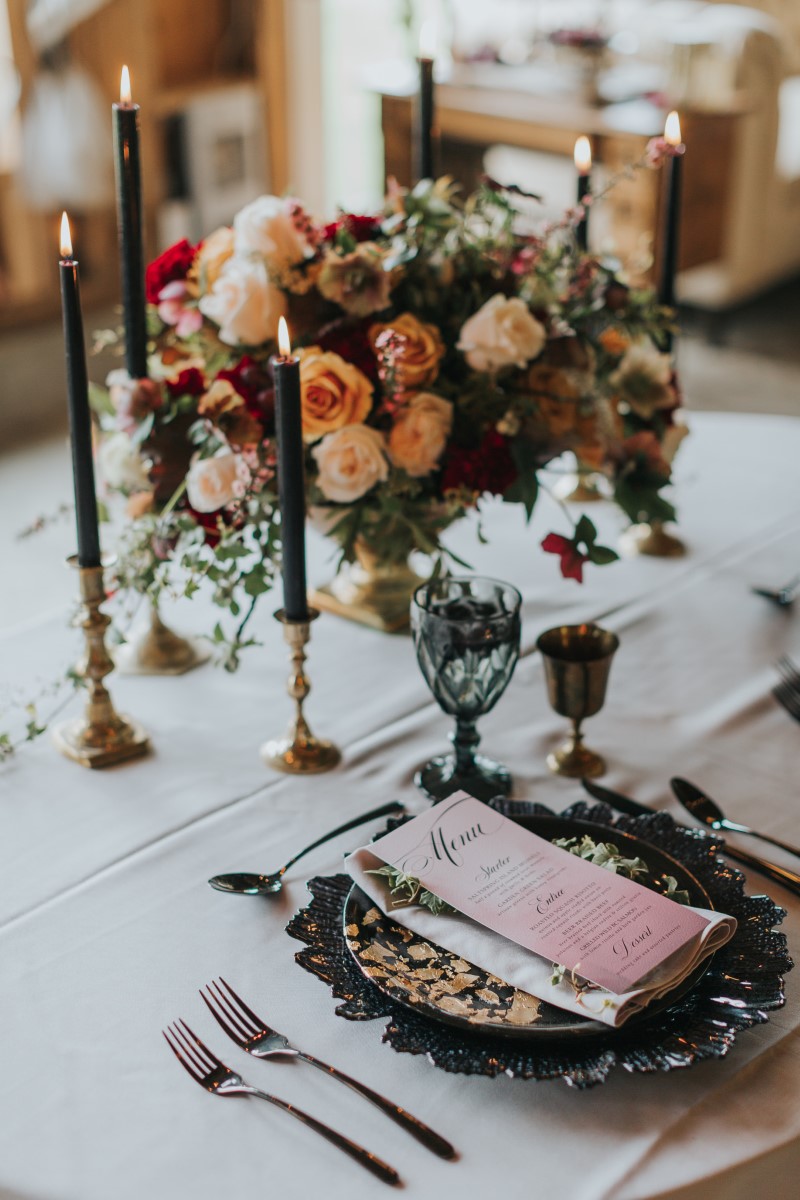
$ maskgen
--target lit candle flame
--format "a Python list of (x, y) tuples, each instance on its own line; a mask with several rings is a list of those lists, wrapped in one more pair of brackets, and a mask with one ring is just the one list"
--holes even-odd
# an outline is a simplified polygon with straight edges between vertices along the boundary
[(677, 111), (671, 111), (666, 119), (664, 136), (667, 143), (673, 146), (680, 146), (682, 141), (679, 117)]
[(127, 65), (123, 65), (121, 72), (120, 89), (120, 105), (130, 106), (132, 103), (132, 96), (129, 69)]
[(285, 318), (282, 315), (279, 320), (278, 333), (278, 343), (280, 355), (285, 358), (291, 357), (291, 346), (288, 328)]
[(71, 235), (69, 223), (66, 210), (62, 214), (60, 233), (60, 251), (63, 259), (71, 259), (73, 251)]
[(436, 22), (432, 20), (427, 20), (422, 25), (420, 30), (419, 45), (419, 57), (422, 59), (434, 60), (436, 56), (437, 42)]
[(588, 137), (580, 136), (575, 143), (574, 152), (574, 161), (576, 169), (580, 175), (587, 175), (591, 172), (592, 162), (591, 146)]

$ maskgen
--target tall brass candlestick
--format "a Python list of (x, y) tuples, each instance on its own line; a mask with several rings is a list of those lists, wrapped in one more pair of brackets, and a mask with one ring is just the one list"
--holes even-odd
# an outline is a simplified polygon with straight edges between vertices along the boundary
[(142, 229), (142, 203), (138, 124), (139, 106), (132, 102), (128, 68), (123, 66), (119, 102), (113, 105), (113, 121), (118, 231), (126, 345), (126, 367), (131, 378), (137, 379), (147, 377), (147, 342)]
[[(86, 643), (85, 653), (77, 668), (86, 685), (87, 701), (84, 716), (58, 724), (53, 731), (54, 742), (62, 753), (86, 768), (104, 768), (148, 753), (150, 746), (148, 736), (140, 725), (117, 713), (103, 681), (114, 667), (105, 643), (105, 633), (111, 619), (100, 610), (105, 594), (102, 565), (93, 566), (79, 568), (81, 602), (80, 624), (84, 631)], [(78, 565), (76, 559), (70, 559), (71, 565)]]
[(303, 705), (310, 691), (310, 683), (305, 670), (305, 647), (310, 639), (310, 625), (320, 614), (311, 607), (305, 620), (293, 620), (281, 609), (274, 616), (283, 624), (284, 638), (290, 648), (292, 669), (288, 682), (288, 693), (295, 702), (295, 715), (285, 736), (266, 742), (261, 749), (262, 758), (268, 765), (281, 772), (293, 774), (317, 774), (331, 769), (339, 763), (341, 755), (337, 747), (329, 741), (318, 739), (311, 733), (303, 712)]

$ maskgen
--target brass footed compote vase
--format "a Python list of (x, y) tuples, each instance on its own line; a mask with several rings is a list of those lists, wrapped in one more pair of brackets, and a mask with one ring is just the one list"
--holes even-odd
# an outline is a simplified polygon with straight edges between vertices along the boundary
[(547, 765), (553, 773), (573, 778), (592, 778), (604, 774), (605, 760), (583, 744), (581, 725), (583, 720), (599, 712), (604, 703), (612, 658), (619, 645), (617, 636), (595, 624), (588, 624), (556, 627), (545, 632), (537, 639), (537, 646), (543, 658), (549, 703), (556, 712), (572, 721), (573, 727), (565, 741), (547, 757)]
[(411, 604), (411, 627), (419, 663), (426, 681), (441, 709), (456, 718), (456, 728), (451, 737), (453, 753), (432, 758), (416, 773), (415, 782), (435, 803), (462, 789), (482, 801), (510, 793), (511, 781), (507, 768), (476, 751), (480, 740), (476, 725), (478, 718), (493, 708), (505, 690), (518, 660), (520, 641), (520, 593), (511, 585), (490, 579), (477, 577), (433, 579), (416, 590)]

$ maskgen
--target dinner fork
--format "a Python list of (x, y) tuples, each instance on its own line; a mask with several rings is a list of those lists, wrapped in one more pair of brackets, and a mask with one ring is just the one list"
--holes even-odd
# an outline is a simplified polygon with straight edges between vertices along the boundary
[(218, 982), (214, 981), (200, 992), (201, 998), (225, 1033), (240, 1047), (257, 1058), (284, 1057), (298, 1058), (314, 1066), (353, 1089), (375, 1105), (436, 1155), (452, 1161), (457, 1157), (457, 1152), (449, 1142), (400, 1106), (395, 1104), (356, 1079), (292, 1045), (288, 1039), (270, 1027), (247, 1006), (221, 976)]
[(193, 1079), (213, 1095), (226, 1096), (246, 1095), (263, 1099), (282, 1109), (318, 1133), (350, 1156), (383, 1181), (393, 1186), (402, 1183), (396, 1170), (376, 1156), (299, 1108), (248, 1084), (238, 1074), (221, 1062), (193, 1032), (182, 1019), (162, 1031), (168, 1044), (184, 1068)]
[(784, 656), (777, 662), (777, 667), (782, 676), (782, 681), (771, 690), (774, 697), (795, 720), (800, 721), (800, 672), (788, 656)]

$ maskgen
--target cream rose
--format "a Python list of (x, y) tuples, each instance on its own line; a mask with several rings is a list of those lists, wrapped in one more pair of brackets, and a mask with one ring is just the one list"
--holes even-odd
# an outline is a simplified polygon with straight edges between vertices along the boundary
[(541, 353), (546, 343), (546, 329), (530, 312), (524, 301), (516, 297), (508, 298), (500, 293), (489, 299), (462, 327), (457, 348), (463, 352), (470, 366), (477, 371), (491, 371), (514, 365), (521, 368)]
[(299, 350), (303, 436), (306, 442), (313, 442), (335, 430), (364, 421), (372, 406), (373, 385), (360, 370), (333, 352), (326, 352), (316, 345)]
[(381, 433), (365, 425), (356, 424), (347, 426), (327, 435), (311, 450), (318, 467), (317, 484), (326, 499), (339, 503), (350, 503), (361, 497), (379, 482), (385, 481), (388, 476), (388, 464), (385, 454), (385, 442)]
[(196, 256), (194, 266), (202, 292), (208, 291), (213, 285), (220, 274), (226, 262), (232, 257), (234, 250), (234, 233), (230, 227), (224, 226), (217, 229), (204, 240)]
[(186, 477), (187, 495), (190, 505), (197, 511), (203, 513), (215, 512), (231, 503), (237, 494), (237, 481), (239, 477), (239, 457), (227, 448), (223, 448), (210, 458), (200, 458), (197, 454), (193, 457)]
[(237, 255), (259, 255), (267, 264), (273, 274), (280, 275), (316, 252), (312, 240), (313, 226), (299, 203), (296, 199), (264, 195), (247, 205), (235, 216), (233, 224), (234, 248)]
[(400, 410), (390, 434), (388, 452), (392, 463), (413, 477), (422, 477), (431, 473), (437, 466), (452, 428), (453, 418), (453, 408), (450, 402), (431, 393), (418, 393)]
[(125, 432), (117, 432), (103, 437), (98, 453), (98, 459), (101, 475), (107, 486), (127, 493), (147, 490), (150, 486), (146, 464), (142, 459), (130, 437)]
[(279, 317), (285, 315), (286, 303), (283, 293), (270, 282), (264, 263), (253, 259), (241, 259), (234, 256), (227, 261), (211, 289), (199, 302), (200, 311), (218, 326), (220, 340), (229, 345), (258, 345), (275, 336)]

